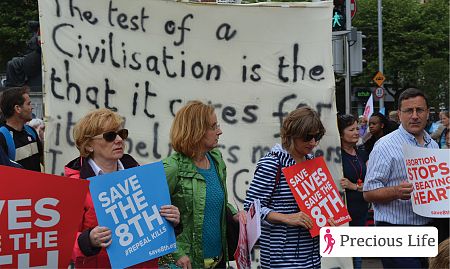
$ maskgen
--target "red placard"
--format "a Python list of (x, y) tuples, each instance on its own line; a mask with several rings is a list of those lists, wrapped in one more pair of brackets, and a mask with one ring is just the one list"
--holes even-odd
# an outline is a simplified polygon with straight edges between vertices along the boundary
[(248, 246), (247, 227), (245, 217), (246, 219), (246, 214), (239, 214), (239, 223), (240, 227), (239, 234), (239, 238), (238, 245), (235, 251), (234, 256), (236, 263), (237, 268), (240, 269), (250, 269), (251, 267), (250, 250)]
[(4, 166), (0, 166), (0, 267), (15, 268), (24, 268), (42, 266), (42, 268), (68, 268), (75, 240), (76, 233), (82, 217), (84, 200), (88, 189), (89, 181), (74, 179)]
[(283, 173), (301, 211), (309, 215), (314, 225), (310, 232), (312, 237), (319, 235), (320, 227), (329, 226), (327, 220), (332, 217), (338, 226), (339, 225), (349, 222), (351, 218), (339, 194), (338, 190), (322, 156), (317, 158), (300, 163), (283, 169)]

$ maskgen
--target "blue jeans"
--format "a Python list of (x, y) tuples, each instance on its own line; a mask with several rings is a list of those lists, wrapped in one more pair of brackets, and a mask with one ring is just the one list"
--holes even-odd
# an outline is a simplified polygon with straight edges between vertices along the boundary
[(386, 257), (381, 259), (384, 269), (396, 268), (419, 269), (423, 268), (424, 269), (428, 268), (426, 258), (406, 257)]
[(361, 269), (362, 267), (362, 258), (360, 257), (354, 257), (353, 260), (353, 265), (354, 269)]
[[(366, 223), (368, 213), (366, 212), (367, 213), (363, 215), (358, 218), (352, 219), (351, 223), (350, 221), (350, 226), (360, 226), (364, 227)], [(354, 269), (361, 269), (362, 265), (362, 258), (360, 257), (353, 257), (353, 265)]]

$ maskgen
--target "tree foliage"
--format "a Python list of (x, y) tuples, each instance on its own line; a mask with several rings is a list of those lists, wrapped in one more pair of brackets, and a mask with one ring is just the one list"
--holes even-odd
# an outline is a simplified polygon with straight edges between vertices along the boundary
[[(387, 86), (391, 86), (397, 98), (401, 91), (409, 87), (417, 87), (423, 89), (430, 98), (431, 105), (437, 108), (442, 101), (448, 109), (449, 87), (449, 5), (448, 0), (430, 0), (423, 3), (410, 0), (382, 0), (383, 10), (383, 51), (384, 73)], [(358, 77), (353, 78), (352, 85), (365, 86), (374, 85), (371, 80), (374, 75), (378, 70), (378, 44), (377, 11), (377, 0), (358, 0), (358, 12), (352, 23), (367, 36), (364, 43), (367, 50), (364, 57), (368, 64), (363, 74)]]
[(36, 0), (0, 0), (0, 42), (1, 46), (0, 55), (0, 72), (5, 72), (7, 61), (16, 56), (21, 56), (26, 52), (27, 40), (32, 36), (28, 28), (28, 21), (33, 20), (38, 20), (38, 5)]

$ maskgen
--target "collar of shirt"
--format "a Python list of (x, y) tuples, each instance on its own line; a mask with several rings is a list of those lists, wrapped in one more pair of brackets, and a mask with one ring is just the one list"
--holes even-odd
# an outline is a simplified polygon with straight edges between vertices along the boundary
[[(400, 124), (399, 127), (400, 132), (407, 137), (412, 141), (418, 146), (421, 146), (416, 139), (412, 134), (405, 130), (402, 124)], [(430, 144), (432, 139), (430, 135), (424, 130), (423, 129), (423, 134), (424, 142), (425, 142), (423, 146), (426, 147)]]
[[(92, 168), (96, 176), (105, 174), (105, 172), (97, 165), (93, 159), (89, 158), (88, 161), (89, 164)], [(117, 161), (118, 167), (118, 171), (123, 170), (124, 170), (124, 167), (120, 160)]]

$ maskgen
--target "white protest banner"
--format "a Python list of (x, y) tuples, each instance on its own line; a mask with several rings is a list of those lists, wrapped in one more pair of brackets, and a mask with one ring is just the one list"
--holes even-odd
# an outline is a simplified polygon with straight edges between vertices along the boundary
[(405, 164), (409, 182), (413, 184), (413, 190), (411, 200), (413, 206), (413, 210), (416, 214), (427, 217), (438, 218), (448, 218), (450, 215), (450, 202), (449, 198), (450, 192), (450, 170), (449, 166), (450, 160), (450, 153), (448, 149), (431, 149), (409, 146), (411, 145), (403, 145), (403, 152), (405, 160)]
[(78, 154), (72, 136), (73, 125), (88, 111), (100, 107), (110, 108), (126, 118), (125, 127), (130, 130), (127, 149), (141, 164), (159, 160), (170, 154), (169, 131), (175, 112), (190, 100), (199, 99), (214, 105), (223, 133), (219, 142), (227, 167), (230, 199), (242, 203), (257, 161), (279, 140), (279, 130), (282, 119), (287, 113), (300, 106), (309, 105), (318, 111), (327, 130), (315, 154), (324, 156), (334, 177), (339, 178), (341, 171), (340, 144), (336, 121), (336, 115), (330, 17), (333, 3), (328, 2), (284, 4), (280, 6), (222, 5), (155, 0), (118, 1), (114, 0), (79, 1), (59, 0), (39, 0), (44, 72), (46, 127), (45, 150), (46, 172), (60, 174), (66, 163)]

